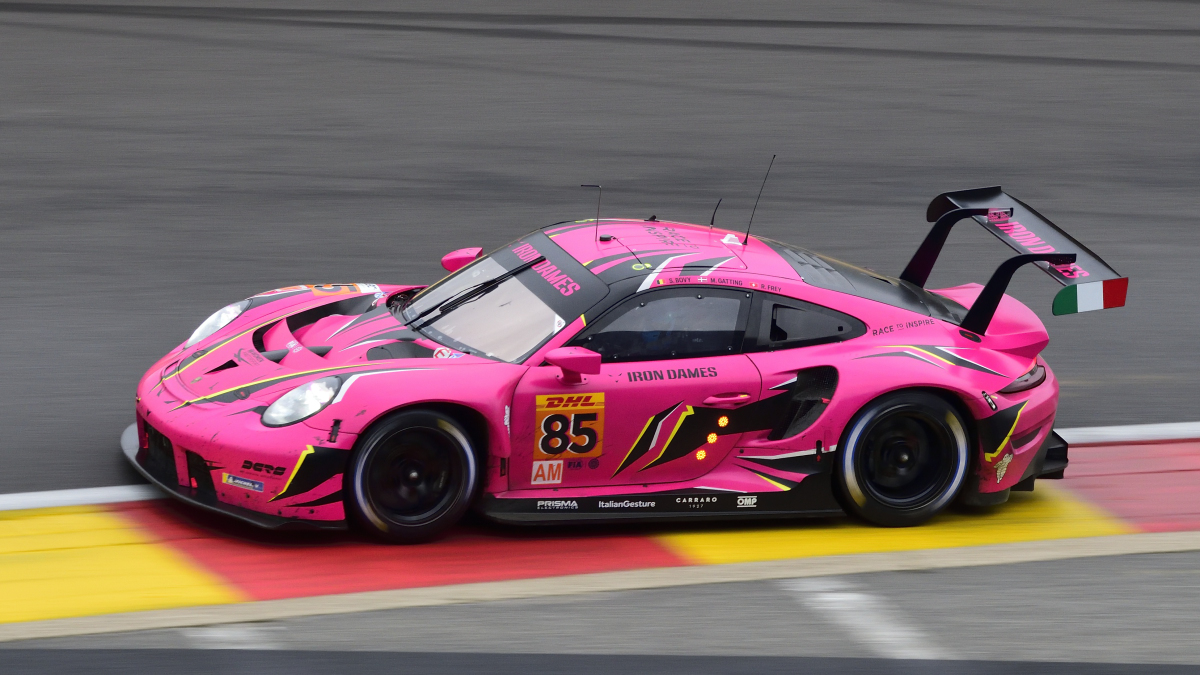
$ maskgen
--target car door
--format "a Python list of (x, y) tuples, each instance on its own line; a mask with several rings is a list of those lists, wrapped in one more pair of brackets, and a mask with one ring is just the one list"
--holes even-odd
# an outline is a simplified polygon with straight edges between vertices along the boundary
[(603, 356), (600, 375), (588, 375), (582, 385), (563, 385), (558, 366), (542, 365), (528, 369), (514, 395), (511, 488), (577, 487), (658, 483), (691, 480), (707, 473), (735, 446), (740, 435), (730, 423), (729, 412), (760, 399), (759, 371), (741, 351), (752, 296), (748, 292), (705, 287), (675, 287), (636, 294), (604, 314), (569, 344), (594, 350)]
[(867, 327), (856, 318), (829, 308), (795, 299), (768, 293), (758, 293), (751, 317), (751, 328), (745, 349), (762, 377), (764, 401), (760, 405), (765, 417), (775, 421), (772, 426), (746, 431), (741, 440), (741, 448), (762, 450), (752, 456), (763, 461), (777, 455), (784, 458), (797, 456), (796, 451), (806, 452), (833, 449), (840, 429), (827, 429), (817, 423), (834, 396), (839, 383), (839, 373), (834, 365), (842, 352), (835, 344), (864, 335)]

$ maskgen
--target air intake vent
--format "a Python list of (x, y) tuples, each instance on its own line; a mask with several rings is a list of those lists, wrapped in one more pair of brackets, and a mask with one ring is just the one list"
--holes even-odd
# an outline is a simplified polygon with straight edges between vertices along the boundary
[(143, 423), (148, 440), (148, 447), (142, 451), (144, 455), (139, 454), (139, 463), (154, 478), (165, 485), (174, 486), (179, 482), (175, 464), (173, 445), (169, 439), (147, 423)]
[(290, 351), (286, 349), (281, 349), (277, 350), (265, 351), (261, 352), (262, 356), (267, 359), (278, 364)]
[(838, 381), (838, 374), (836, 369), (830, 366), (820, 366), (799, 371), (795, 381), (790, 388), (790, 400), (787, 413), (781, 420), (787, 425), (779, 424), (768, 436), (769, 440), (777, 440), (797, 435), (813, 424), (825, 410), (836, 389)]
[(233, 368), (237, 367), (238, 365), (234, 360), (230, 360), (208, 371), (206, 374), (211, 374)]

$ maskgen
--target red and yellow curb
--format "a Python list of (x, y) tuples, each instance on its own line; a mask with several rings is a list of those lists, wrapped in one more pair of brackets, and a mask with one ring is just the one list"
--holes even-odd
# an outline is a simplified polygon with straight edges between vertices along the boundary
[(182, 552), (163, 544), (155, 535), (104, 506), (79, 506), (0, 513), (0, 598), (0, 622), (21, 622), (67, 617), (245, 601), (247, 595)]
[(548, 531), (500, 527), (464, 528), (437, 542), (413, 547), (382, 546), (350, 535), (267, 535), (199, 517), (184, 507), (162, 501), (0, 512), (0, 624), (189, 607), (519, 580), (530, 580), (602, 573), (866, 554), (913, 552), (1127, 534), (1200, 529), (1200, 443), (1073, 448), (1070, 477), (1059, 485), (1042, 481), (1035, 493), (1016, 493), (1006, 506), (979, 514), (948, 513), (917, 529), (872, 528), (848, 519), (792, 521), (782, 526), (709, 526), (650, 531), (640, 528), (585, 528)]

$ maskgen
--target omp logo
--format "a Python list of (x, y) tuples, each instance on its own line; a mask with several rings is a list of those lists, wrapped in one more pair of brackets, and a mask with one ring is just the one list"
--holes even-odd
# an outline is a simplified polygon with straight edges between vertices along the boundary
[(222, 483), (257, 492), (263, 492), (263, 483), (261, 482), (229, 474), (224, 472), (222, 475)]
[(546, 461), (534, 461), (531, 480), (532, 485), (558, 484), (562, 482), (563, 472), (563, 460), (550, 460)]
[(653, 501), (635, 501), (631, 500), (613, 501), (600, 500), (598, 503), (599, 508), (654, 508), (657, 503)]
[(756, 508), (757, 504), (757, 495), (749, 495), (747, 496), (738, 496), (737, 501), (737, 508)]
[(574, 500), (538, 500), (536, 508), (539, 510), (578, 510), (578, 503)]

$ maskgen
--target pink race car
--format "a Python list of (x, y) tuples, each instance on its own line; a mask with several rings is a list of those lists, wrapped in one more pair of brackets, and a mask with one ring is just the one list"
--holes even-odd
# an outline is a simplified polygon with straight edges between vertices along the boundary
[[(484, 256), (478, 248), (455, 250), (441, 261), (452, 274), (429, 287), (354, 283), (293, 286), (263, 293), (220, 309), (145, 374), (137, 389), (137, 422), (122, 436), (123, 451), (144, 476), (178, 499), (264, 527), (346, 528), (351, 522), (392, 541), (415, 542), (443, 533), (472, 508), (497, 521), (516, 523), (682, 518), (753, 518), (850, 513), (882, 526), (916, 526), (955, 501), (988, 506), (1005, 502), (1011, 490), (1031, 490), (1037, 478), (1061, 478), (1067, 463), (1067, 444), (1053, 432), (1059, 384), (1040, 354), (1049, 340), (1037, 315), (1004, 292), (1016, 268), (1032, 262), (1064, 286), (1052, 304), (1054, 315), (1123, 306), (1128, 283), (1093, 253), (1024, 204), (995, 187), (940, 194), (927, 209), (932, 229), (898, 279), (785, 244), (706, 226), (650, 220), (592, 220), (553, 224)], [(930, 291), (923, 287), (952, 226), (970, 217), (1018, 252), (986, 282)]]

